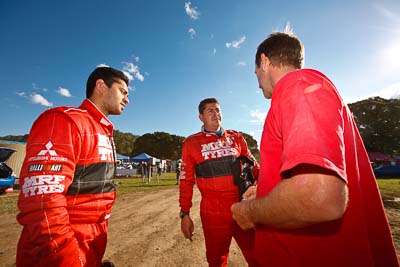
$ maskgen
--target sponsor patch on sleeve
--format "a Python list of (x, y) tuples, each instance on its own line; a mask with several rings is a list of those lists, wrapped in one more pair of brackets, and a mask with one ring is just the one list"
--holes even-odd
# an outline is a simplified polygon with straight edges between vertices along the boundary
[(62, 170), (62, 164), (33, 164), (28, 166), (28, 172), (36, 172), (40, 171), (53, 172), (61, 172)]
[(33, 196), (38, 195), (56, 193), (62, 193), (65, 187), (62, 183), (66, 176), (60, 175), (49, 175), (38, 175), (22, 178), (24, 179), (24, 183), (22, 187), (22, 191), (25, 197)]

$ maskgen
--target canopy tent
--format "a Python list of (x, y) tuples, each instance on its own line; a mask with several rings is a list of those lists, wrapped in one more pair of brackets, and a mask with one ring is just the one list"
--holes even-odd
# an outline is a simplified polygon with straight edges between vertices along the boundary
[(156, 158), (147, 154), (148, 153), (142, 153), (134, 157), (130, 158), (131, 161), (140, 163), (141, 162), (148, 162), (146, 163), (150, 162), (152, 163), (157, 162), (160, 160)]
[(120, 154), (117, 153), (116, 156), (117, 160), (120, 160), (122, 162), (128, 162), (130, 161), (130, 157), (128, 156), (127, 156)]

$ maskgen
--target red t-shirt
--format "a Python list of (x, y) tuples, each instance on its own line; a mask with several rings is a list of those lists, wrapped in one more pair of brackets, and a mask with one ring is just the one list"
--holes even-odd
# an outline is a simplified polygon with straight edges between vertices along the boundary
[(269, 193), (282, 179), (282, 173), (302, 163), (314, 164), (333, 171), (347, 183), (349, 191), (349, 200), (347, 209), (342, 219), (295, 230), (278, 229), (265, 225), (257, 225), (256, 230), (256, 250), (257, 258), (262, 266), (305, 266), (309, 267), (324, 266), (346, 267), (361, 266), (399, 266), (389, 226), (374, 175), (362, 141), (351, 113), (342, 100), (332, 82), (319, 71), (305, 69), (288, 73), (275, 85), (270, 109), (265, 122), (261, 143), (261, 166), (257, 196), (261, 197)]

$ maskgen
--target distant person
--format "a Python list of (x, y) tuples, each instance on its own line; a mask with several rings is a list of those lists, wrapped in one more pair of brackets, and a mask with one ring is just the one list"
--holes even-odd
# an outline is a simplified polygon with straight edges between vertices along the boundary
[(141, 167), (141, 174), (142, 182), (144, 182), (146, 177), (147, 177), (147, 164), (146, 162), (142, 161), (140, 165)]
[(147, 182), (145, 183), (149, 184), (151, 183), (152, 173), (152, 167), (153, 167), (151, 163), (149, 162), (147, 162), (146, 167), (146, 174)]
[(265, 97), (272, 100), (264, 126), (261, 143), (261, 166), (256, 199), (241, 202), (232, 206), (233, 217), (243, 229), (256, 229), (256, 238), (255, 247), (257, 262), (256, 266), (277, 266), (338, 267), (371, 266), (394, 267), (399, 265), (390, 229), (376, 181), (364, 146), (351, 112), (343, 101), (333, 83), (321, 72), (311, 69), (302, 69), (304, 52), (302, 42), (292, 33), (277, 32), (272, 34), (258, 46), (255, 58), (255, 71), (259, 85)]
[(181, 160), (179, 159), (176, 164), (176, 185), (180, 184), (179, 183), (179, 179), (181, 171)]
[(159, 184), (159, 179), (162, 173), (162, 168), (161, 163), (157, 163), (156, 165), (157, 171), (156, 178), (157, 176), (157, 181)]
[[(241, 229), (232, 218), (231, 206), (240, 199), (239, 188), (234, 177), (241, 173), (236, 173), (235, 163), (242, 155), (251, 160), (255, 164), (254, 175), (258, 172), (258, 166), (248, 148), (246, 141), (239, 132), (232, 130), (223, 130), (222, 125), (222, 115), (219, 103), (216, 98), (208, 98), (201, 101), (199, 105), (199, 118), (203, 124), (201, 131), (186, 138), (183, 143), (182, 154), (182, 161), (180, 177), (180, 194), (179, 198), (181, 210), (180, 214), (181, 220), (181, 229), (185, 238), (192, 240), (192, 236), (194, 232), (194, 224), (190, 216), (190, 209), (192, 205), (193, 186), (195, 182), (202, 195), (200, 213), (206, 248), (206, 255), (209, 266), (227, 266), (230, 245), (233, 236), (248, 263), (253, 264), (254, 231)], [(253, 186), (250, 191), (255, 191)]]
[[(41, 114), (34, 123), (30, 132), (26, 148), (26, 156), (21, 170), (20, 179), (21, 190), (18, 202), (19, 213), (16, 218), (23, 227), (17, 250), (16, 266), (102, 266), (102, 260), (106, 247), (107, 240), (108, 222), (116, 195), (113, 179), (115, 172), (115, 146), (113, 142), (113, 123), (108, 119), (108, 115), (120, 115), (128, 103), (128, 78), (121, 71), (108, 67), (97, 67), (88, 78), (86, 88), (86, 98), (79, 107), (58, 107), (50, 109)], [(104, 266), (113, 266), (108, 261)]]

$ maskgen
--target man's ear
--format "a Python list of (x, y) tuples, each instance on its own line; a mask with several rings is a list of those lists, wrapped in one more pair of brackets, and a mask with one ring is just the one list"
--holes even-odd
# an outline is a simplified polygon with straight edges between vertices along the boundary
[(102, 95), (104, 94), (106, 89), (108, 89), (108, 88), (103, 79), (100, 79), (96, 80), (96, 81), (94, 90), (97, 94)]
[(268, 57), (263, 53), (261, 55), (261, 62), (260, 64), (262, 69), (265, 70), (266, 70), (269, 65), (270, 65), (270, 61)]
[(203, 114), (199, 114), (199, 118), (204, 124), (204, 119)]

